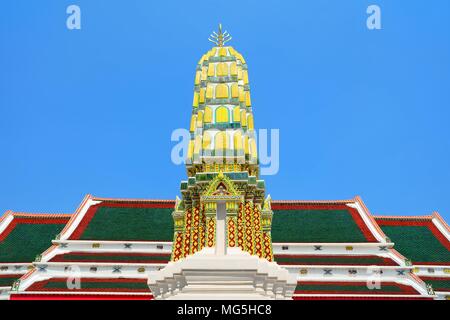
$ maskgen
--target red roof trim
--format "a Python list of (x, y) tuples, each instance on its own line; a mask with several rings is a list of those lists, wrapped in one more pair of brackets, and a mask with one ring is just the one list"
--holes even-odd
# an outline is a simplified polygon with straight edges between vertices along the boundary
[(450, 233), (450, 227), (442, 217), (437, 211), (436, 211), (432, 213), (432, 217), (437, 219), (447, 231), (448, 232)]
[[(344, 264), (346, 259), (352, 259), (359, 258), (366, 259), (377, 258), (384, 263), (381, 265), (396, 266), (400, 265), (390, 258), (374, 255), (317, 255), (295, 254), (274, 254), (274, 261), (281, 265), (319, 265), (317, 264), (324, 265), (340, 265), (340, 263), (307, 263), (303, 262), (299, 263), (293, 262), (278, 262), (276, 258), (309, 258), (313, 259), (316, 258), (320, 259), (324, 258), (335, 259), (341, 259)], [(354, 265), (355, 266), (364, 266), (367, 264), (361, 263), (358, 264), (352, 263), (348, 266)]]
[(89, 208), (76, 228), (72, 233), (68, 239), (73, 240), (78, 240), (91, 221), (95, 214), (98, 208), (98, 205), (94, 205)]
[(6, 220), (7, 217), (13, 214), (13, 211), (11, 210), (7, 210), (0, 218), (0, 226), (1, 224), (4, 220)]
[(124, 202), (131, 203), (129, 202), (138, 203), (164, 203), (171, 204), (175, 205), (175, 200), (171, 200), (151, 199), (147, 199), (127, 198), (110, 198), (92, 197), (91, 199), (95, 201), (112, 202)]
[(1, 273), (0, 278), (8, 278), (15, 277), (19, 278), (24, 274), (18, 273), (8, 273), (6, 274), (2, 274)]
[[(109, 260), (100, 260), (95, 258), (100, 256), (107, 257), (111, 256), (114, 257), (128, 256), (139, 257), (167, 257), (169, 261), (171, 253), (129, 253), (125, 252), (121, 253), (115, 252), (80, 252), (74, 251), (69, 253), (59, 254), (50, 259), (49, 262), (96, 262), (115, 263), (119, 263), (122, 261), (113, 259)], [(132, 263), (148, 264), (155, 263), (166, 263), (161, 260), (149, 260), (143, 259), (141, 260), (131, 260)], [(68, 259), (64, 259), (64, 256), (69, 254), (74, 255), (83, 256), (88, 258), (91, 257), (91, 259), (78, 260)]]
[(61, 294), (10, 294), (10, 300), (154, 300), (153, 296), (149, 295), (129, 294), (131, 295), (121, 295), (83, 294), (79, 294), (77, 295), (61, 293)]
[[(122, 288), (83, 288), (83, 281), (89, 282), (100, 283), (106, 282), (121, 283), (147, 283), (147, 279), (133, 278), (81, 278), (81, 290), (73, 290), (73, 292), (131, 292), (150, 292), (150, 289), (133, 289), (133, 288), (126, 290)], [(39, 281), (35, 282), (28, 287), (25, 291), (44, 291), (42, 292), (51, 291), (71, 291), (67, 288), (62, 289), (60, 288), (44, 288), (49, 283), (65, 283), (70, 278), (52, 278), (47, 280)]]
[(425, 281), (428, 280), (438, 280), (449, 281), (450, 283), (450, 277), (443, 277), (435, 276), (437, 277), (429, 276), (419, 276), (421, 280)]
[(371, 297), (369, 296), (361, 297), (333, 296), (335, 297), (326, 296), (322, 296), (318, 295), (320, 296), (295, 296), (294, 295), (293, 300), (433, 300), (433, 298), (429, 297), (419, 297), (421, 296), (415, 297)]
[(273, 200), (271, 201), (272, 205), (275, 204), (339, 204), (352, 203), (356, 200), (352, 199), (349, 199), (351, 200)]
[(64, 213), (33, 213), (19, 212), (15, 212), (14, 211), (13, 216), (19, 218), (25, 218), (36, 219), (34, 218), (43, 219), (64, 218), (69, 218), (73, 215), (72, 214)]
[(421, 216), (390, 216), (376, 215), (378, 216), (374, 216), (374, 217), (376, 221), (381, 220), (397, 220), (395, 221), (409, 220), (426, 221), (430, 221), (432, 220), (432, 216), (431, 215)]
[(376, 222), (374, 218), (360, 196), (356, 196), (355, 199), (355, 201), (359, 203), (362, 207), (364, 212), (365, 212), (372, 224), (383, 239), (385, 239), (387, 238), (383, 231), (382, 230)]
[[(408, 285), (401, 284), (396, 282), (381, 282), (381, 286), (380, 289), (373, 290), (366, 292), (362, 293), (357, 291), (351, 291), (329, 290), (296, 290), (294, 294), (370, 294), (383, 294), (396, 295), (411, 294), (415, 294), (419, 295), (420, 293), (412, 287)], [(336, 282), (328, 281), (324, 282), (318, 281), (298, 281), (297, 285), (314, 285), (321, 285), (325, 286), (329, 285), (350, 286), (367, 286), (367, 282)], [(399, 292), (393, 292), (383, 291), (383, 285), (396, 286), (402, 290)]]
[(27, 215), (25, 216), (19, 214), (16, 218), (14, 213), (14, 218), (0, 235), (0, 241), (4, 241), (10, 233), (14, 230), (17, 225), (22, 224), (65, 224), (69, 221), (70, 215), (63, 215), (59, 214), (44, 216), (46, 217), (41, 217), (39, 214), (34, 216)]
[(65, 233), (74, 222), (77, 218), (84, 206), (86, 205), (87, 201), (91, 199), (93, 197), (89, 194), (87, 194), (83, 199), (81, 203), (76, 210), (69, 221), (60, 233), (61, 235)]

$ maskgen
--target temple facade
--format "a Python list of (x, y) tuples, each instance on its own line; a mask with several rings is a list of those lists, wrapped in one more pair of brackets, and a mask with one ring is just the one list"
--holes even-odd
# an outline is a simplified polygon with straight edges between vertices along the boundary
[(181, 197), (174, 200), (126, 199), (103, 198), (87, 195), (75, 212), (67, 214), (36, 214), (7, 211), (0, 220), (0, 299), (26, 300), (33, 299), (341, 299), (450, 299), (450, 228), (437, 212), (423, 216), (372, 216), (360, 197), (345, 200), (293, 201), (272, 200), (266, 193), (266, 186), (260, 176), (247, 62), (241, 54), (227, 43), (232, 38), (220, 28), (210, 38), (215, 46), (201, 57), (196, 67), (190, 126), (190, 138), (186, 163), (187, 179), (180, 184)]

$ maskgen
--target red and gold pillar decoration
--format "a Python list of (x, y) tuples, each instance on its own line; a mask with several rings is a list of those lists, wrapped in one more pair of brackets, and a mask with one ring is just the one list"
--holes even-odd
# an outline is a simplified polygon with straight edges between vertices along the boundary
[(172, 252), (171, 260), (173, 261), (177, 261), (178, 260), (184, 256), (183, 244), (184, 226), (184, 211), (181, 211), (176, 209), (172, 214), (172, 216), (174, 220), (174, 238)]
[(245, 203), (244, 212), (245, 229), (244, 238), (245, 238), (244, 245), (244, 251), (246, 251), (253, 255), (254, 253), (254, 238), (253, 217), (253, 202), (249, 201)]
[(226, 220), (227, 224), (227, 245), (230, 247), (234, 247), (237, 245), (238, 233), (238, 213), (240, 204), (236, 202), (227, 202), (226, 205), (227, 216)]
[(239, 206), (239, 209), (237, 219), (237, 236), (238, 246), (242, 249), (240, 250), (244, 250), (244, 235), (245, 231), (244, 214), (244, 206), (242, 202)]
[(273, 254), (271, 234), (271, 228), (273, 212), (271, 208), (270, 200), (271, 202), (270, 195), (264, 203), (264, 206), (261, 212), (261, 227), (262, 231), (263, 251), (263, 257), (269, 261), (273, 261)]
[(192, 222), (191, 243), (191, 248), (190, 253), (192, 254), (196, 253), (199, 249), (199, 245), (200, 243), (199, 238), (200, 218), (200, 204), (198, 204), (193, 207), (192, 214)]
[(213, 247), (215, 246), (216, 230), (216, 212), (217, 206), (215, 202), (209, 202), (205, 204), (206, 226), (206, 247)]
[(184, 243), (184, 257), (187, 257), (190, 253), (191, 236), (192, 216), (192, 208), (188, 208), (186, 211), (185, 218), (185, 224)]
[(253, 224), (255, 232), (254, 235), (255, 243), (255, 247), (254, 247), (256, 255), (261, 258), (264, 257), (263, 254), (263, 242), (262, 237), (263, 239), (260, 219), (261, 221), (261, 213), (260, 206), (259, 204), (255, 204), (253, 210)]
[(204, 205), (201, 206), (200, 217), (199, 236), (199, 251), (203, 249), (205, 247), (206, 235), (206, 218)]

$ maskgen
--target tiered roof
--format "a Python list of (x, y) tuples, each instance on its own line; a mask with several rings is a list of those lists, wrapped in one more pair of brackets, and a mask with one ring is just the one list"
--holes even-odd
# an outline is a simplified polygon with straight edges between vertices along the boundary
[[(40, 256), (34, 263), (35, 268), (22, 277), (17, 287), (22, 293), (18, 295), (14, 293), (13, 298), (27, 299), (38, 294), (41, 298), (73, 295), (86, 299), (100, 298), (107, 299), (117, 299), (119, 292), (123, 297), (143, 299), (151, 299), (152, 296), (146, 284), (147, 273), (161, 268), (169, 261), (173, 234), (173, 223), (171, 215), (175, 202), (159, 200), (119, 199), (108, 199), (96, 198), (88, 195), (73, 215), (48, 239), (44, 249), (39, 250)], [(81, 288), (68, 289), (67, 280), (76, 276), (80, 278)]]
[(379, 216), (375, 217), (376, 221), (391, 240), (396, 243), (396, 249), (409, 259), (411, 260), (414, 267), (414, 271), (423, 281), (432, 286), (439, 297), (450, 297), (450, 228), (438, 213), (434, 212), (432, 215), (426, 216), (400, 217), (402, 216)]
[(429, 264), (436, 265), (450, 265), (450, 242), (448, 235), (450, 232), (447, 225), (437, 213), (429, 216), (410, 217), (380, 216), (376, 217), (376, 221), (392, 241), (396, 243), (396, 249), (411, 260), (414, 264), (425, 265)]
[[(274, 212), (272, 234), (275, 261), (299, 275), (294, 299), (327, 298), (384, 298), (431, 298), (423, 281), (432, 286), (440, 297), (450, 296), (449, 228), (438, 214), (422, 217), (372, 217), (359, 197), (350, 200), (334, 201), (272, 201), (272, 208)], [(28, 214), (8, 212), (0, 221), (0, 286), (9, 291), (14, 281), (21, 277), (18, 292), (14, 291), (12, 298), (75, 298), (92, 299), (96, 298), (115, 299), (119, 298), (152, 299), (146, 283), (148, 272), (159, 270), (169, 262), (172, 248), (173, 224), (171, 215), (175, 202), (160, 200), (110, 199), (87, 196), (75, 214)], [(372, 290), (367, 287), (367, 271), (375, 266), (382, 270), (381, 288)], [(73, 267), (80, 268), (81, 289), (67, 290), (67, 280)], [(37, 257), (33, 269), (26, 274), (29, 264)]]
[(10, 289), (14, 282), (26, 273), (35, 257), (48, 248), (53, 238), (59, 233), (69, 220), (70, 214), (41, 214), (19, 213), (8, 211), (0, 219), (0, 298), (6, 298)]
[(39, 214), (17, 213), (10, 211), (4, 215), (0, 221), (0, 261), (3, 263), (27, 263), (33, 260), (37, 254), (43, 251), (47, 248), (50, 241), (59, 233), (69, 220), (70, 214)]

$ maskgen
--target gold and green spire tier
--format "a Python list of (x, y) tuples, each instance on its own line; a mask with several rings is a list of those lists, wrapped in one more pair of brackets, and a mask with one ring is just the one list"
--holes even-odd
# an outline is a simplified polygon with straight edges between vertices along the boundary
[(225, 156), (228, 163), (257, 164), (257, 154), (256, 141), (254, 135), (254, 123), (251, 102), (248, 72), (246, 62), (242, 55), (232, 47), (223, 45), (230, 37), (226, 38), (227, 32), (223, 33), (219, 25), (219, 32), (212, 35), (217, 41), (211, 40), (218, 44), (205, 54), (204, 54), (197, 65), (194, 83), (194, 90), (193, 107), (190, 126), (191, 138), (188, 154), (188, 164), (197, 164), (211, 162), (219, 162)]
[(218, 191), (223, 192), (235, 200), (227, 201), (227, 246), (238, 246), (252, 254), (272, 260), (272, 252), (270, 230), (272, 212), (270, 208), (270, 200), (264, 201), (265, 193), (265, 182), (259, 179), (259, 167), (247, 65), (243, 56), (231, 46), (224, 46), (232, 37), (219, 26), (219, 31), (212, 34), (209, 40), (215, 43), (214, 47), (202, 56), (197, 65), (194, 83), (194, 95), (190, 127), (191, 139), (189, 143), (186, 165), (189, 180), (181, 182), (182, 199), (178, 201), (174, 214), (175, 226), (173, 260), (177, 260), (208, 246), (214, 246), (216, 203), (213, 199), (219, 199)]

